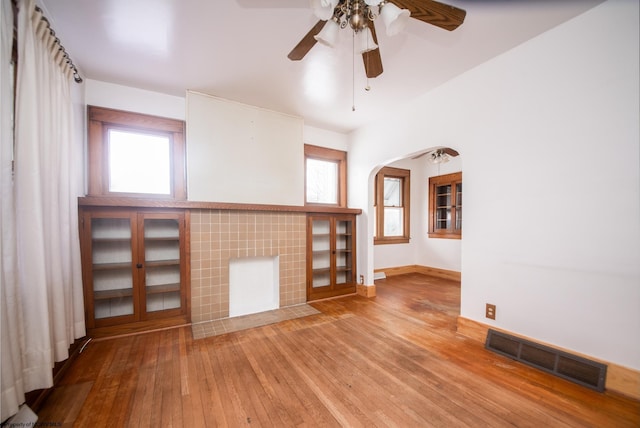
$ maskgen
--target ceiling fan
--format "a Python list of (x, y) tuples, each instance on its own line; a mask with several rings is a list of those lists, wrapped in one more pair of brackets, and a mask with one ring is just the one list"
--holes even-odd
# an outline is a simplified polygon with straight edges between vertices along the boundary
[(465, 18), (467, 11), (432, 0), (311, 0), (311, 6), (316, 16), (320, 19), (293, 49), (288, 55), (289, 60), (296, 61), (303, 59), (306, 55), (317, 42), (333, 47), (337, 40), (338, 30), (348, 26), (354, 31), (358, 46), (358, 51), (362, 54), (367, 78), (375, 78), (383, 72), (382, 62), (374, 22), (377, 18), (381, 18), (385, 25), (388, 35), (394, 35), (400, 32), (410, 17), (435, 26), (451, 31), (460, 26)]
[(422, 153), (416, 156), (412, 157), (412, 159), (418, 159), (428, 154), (428, 160), (432, 163), (437, 164), (444, 163), (448, 162), (451, 158), (459, 156), (459, 152), (451, 148), (447, 147), (437, 149)]

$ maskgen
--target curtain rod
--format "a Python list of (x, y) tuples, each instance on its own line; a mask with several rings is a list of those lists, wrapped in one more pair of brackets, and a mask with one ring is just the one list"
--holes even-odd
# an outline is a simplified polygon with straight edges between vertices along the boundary
[(40, 7), (36, 5), (35, 7), (35, 11), (41, 14), (41, 21), (44, 21), (52, 37), (56, 38), (55, 39), (54, 43), (58, 45), (59, 51), (61, 51), (64, 59), (67, 64), (70, 68), (72, 72), (74, 80), (78, 83), (82, 83), (83, 81), (82, 77), (79, 74), (77, 68), (66, 51), (60, 40), (51, 26), (50, 22), (44, 15), (44, 13)]

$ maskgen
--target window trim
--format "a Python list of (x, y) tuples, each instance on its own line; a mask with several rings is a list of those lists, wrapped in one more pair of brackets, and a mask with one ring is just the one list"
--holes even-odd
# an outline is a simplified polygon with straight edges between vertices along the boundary
[[(437, 176), (433, 176), (429, 178), (429, 225), (428, 234), (429, 238), (456, 239), (462, 239), (462, 227), (458, 230), (453, 229), (451, 230), (435, 230), (436, 205), (435, 194), (435, 190), (436, 186), (449, 185), (454, 189), (456, 184), (462, 184), (462, 172), (458, 172)], [(452, 205), (452, 215), (451, 224), (455, 226), (456, 218), (455, 209), (456, 205)], [(455, 203), (454, 197), (452, 194), (452, 202)]]
[[(410, 170), (392, 167), (383, 167), (377, 173), (375, 179), (375, 202), (374, 206), (376, 217), (376, 233), (374, 237), (374, 245), (381, 244), (401, 244), (410, 242)], [(386, 177), (393, 178), (399, 178), (402, 180), (403, 222), (403, 236), (398, 236), (388, 237), (384, 236), (384, 203), (378, 203), (384, 200), (384, 180)]]
[[(305, 144), (304, 147), (304, 168), (305, 172), (304, 181), (304, 200), (305, 206), (335, 206), (343, 208), (347, 208), (347, 185), (346, 181), (347, 173), (347, 152), (335, 149)], [(338, 164), (338, 175), (337, 204), (332, 204), (312, 202), (307, 202), (307, 159), (311, 159), (335, 162)]]
[[(180, 120), (93, 106), (87, 106), (88, 128), (88, 196), (112, 196), (134, 198), (148, 198), (170, 200), (187, 200), (186, 180), (185, 131), (185, 122)], [(109, 129), (117, 129), (159, 135), (167, 135), (171, 143), (170, 163), (171, 167), (171, 191), (169, 195), (163, 195), (140, 193), (110, 192), (108, 186), (108, 152), (107, 137)]]

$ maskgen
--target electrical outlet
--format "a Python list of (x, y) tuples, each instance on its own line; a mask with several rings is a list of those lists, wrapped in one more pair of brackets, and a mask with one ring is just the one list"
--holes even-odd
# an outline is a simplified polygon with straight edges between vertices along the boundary
[(364, 285), (364, 276), (362, 275), (360, 275), (359, 280), (360, 280), (359, 284), (360, 282), (360, 285)]
[(493, 304), (491, 304), (487, 303), (486, 306), (486, 315), (485, 313), (486, 318), (495, 320), (496, 318), (496, 306)]

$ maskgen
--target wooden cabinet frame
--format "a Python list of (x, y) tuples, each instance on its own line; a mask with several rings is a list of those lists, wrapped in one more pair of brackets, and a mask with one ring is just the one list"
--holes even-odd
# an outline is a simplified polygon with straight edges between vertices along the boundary
[[(429, 179), (429, 229), (428, 236), (432, 238), (461, 239), (462, 235), (462, 172), (457, 172), (449, 174), (431, 177)], [(451, 186), (450, 203), (446, 205), (439, 206), (438, 201), (438, 189), (446, 186)], [(438, 227), (437, 222), (437, 210), (450, 210), (450, 222), (448, 227)], [(459, 192), (455, 191), (459, 186)]]
[[(81, 244), (85, 308), (85, 318), (89, 335), (98, 336), (145, 330), (189, 323), (190, 317), (190, 286), (188, 211), (179, 210), (126, 209), (110, 208), (83, 208), (80, 212)], [(127, 223), (129, 235), (119, 238), (117, 234), (105, 237), (92, 236), (93, 220), (119, 221), (123, 219), (122, 230)], [(145, 220), (161, 222), (165, 221), (175, 221), (177, 236), (145, 236)], [(117, 272), (121, 280), (131, 281), (131, 287), (122, 288), (123, 281), (109, 289), (96, 291), (94, 286), (96, 275), (98, 271), (109, 272)], [(109, 305), (121, 303), (127, 313), (110, 316), (96, 316), (96, 302), (100, 300), (110, 301)], [(164, 269), (170, 271), (170, 277), (180, 276), (178, 282), (167, 284), (163, 283), (153, 286), (147, 284), (148, 269), (155, 269), (156, 275)], [(108, 256), (108, 252), (96, 250), (93, 245), (120, 245), (118, 257), (125, 261), (101, 261), (95, 264), (96, 258)], [(147, 260), (145, 249), (151, 251), (155, 244), (163, 252), (162, 244), (173, 252), (177, 251), (178, 259), (168, 259), (161, 257), (155, 260)], [(176, 293), (179, 293), (179, 303), (164, 310), (162, 301), (168, 297), (176, 301)], [(154, 294), (160, 303), (160, 308), (149, 309), (148, 303)], [(123, 304), (121, 300), (131, 298), (131, 306), (128, 301)]]
[[(352, 215), (310, 214), (307, 218), (307, 297), (308, 301), (354, 293), (356, 288), (356, 218)], [(326, 285), (314, 287), (314, 281), (319, 277), (327, 279)], [(314, 223), (324, 223), (322, 232), (314, 231)], [(324, 260), (324, 264), (319, 267), (316, 263), (320, 260)], [(323, 240), (322, 244), (318, 246), (318, 240)]]

